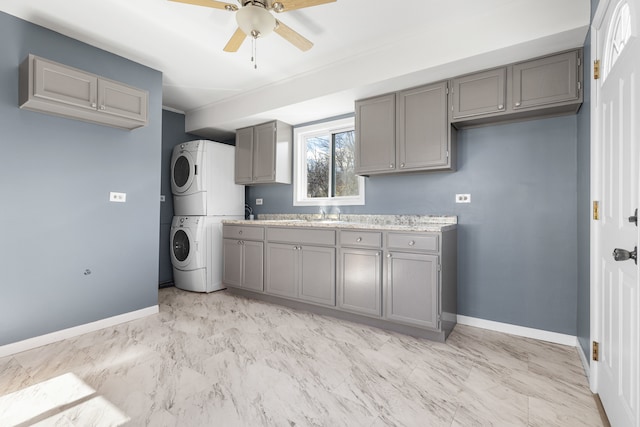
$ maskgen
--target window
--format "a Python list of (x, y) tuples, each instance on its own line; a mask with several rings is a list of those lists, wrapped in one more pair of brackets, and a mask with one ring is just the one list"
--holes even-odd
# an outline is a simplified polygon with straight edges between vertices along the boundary
[(631, 17), (629, 4), (625, 2), (621, 2), (616, 8), (605, 46), (606, 54), (605, 52), (604, 67), (605, 65), (603, 80), (606, 79), (623, 50), (626, 46), (631, 35)]
[(348, 205), (364, 205), (364, 178), (355, 175), (355, 141), (354, 118), (350, 117), (297, 128), (294, 129), (294, 195), (293, 202), (294, 206), (325, 206)]

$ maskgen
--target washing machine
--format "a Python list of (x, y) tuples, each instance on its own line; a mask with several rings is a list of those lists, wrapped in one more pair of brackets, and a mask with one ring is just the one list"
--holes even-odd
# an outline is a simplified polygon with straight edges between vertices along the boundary
[(223, 266), (222, 251), (223, 240), (222, 235), (222, 219), (242, 219), (242, 216), (175, 216), (172, 221), (170, 234), (171, 250), (171, 258), (173, 269), (174, 285), (178, 288), (189, 291), (200, 292), (211, 292), (223, 289), (222, 282), (222, 270)]
[(173, 148), (171, 163), (171, 187), (173, 195), (174, 209), (174, 215), (181, 216), (244, 215), (244, 185), (235, 185), (235, 147), (217, 142), (204, 140), (196, 140), (179, 144)]

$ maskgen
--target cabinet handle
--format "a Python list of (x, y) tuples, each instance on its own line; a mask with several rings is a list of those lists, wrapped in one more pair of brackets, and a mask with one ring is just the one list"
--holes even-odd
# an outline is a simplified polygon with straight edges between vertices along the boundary
[(394, 164), (392, 163), (388, 166), (391, 168), (395, 167), (394, 166)]
[(240, 241), (239, 239), (237, 242), (238, 245), (241, 245), (242, 243), (241, 239)]
[(100, 108), (100, 110), (104, 110), (107, 108), (103, 105), (101, 105)]
[(241, 231), (240, 229), (238, 232), (239, 235), (242, 235), (243, 233), (242, 229)]
[(515, 107), (517, 107), (521, 106), (521, 102), (516, 102), (515, 105)]
[(415, 245), (415, 241), (412, 240), (408, 242), (409, 247), (410, 246), (414, 246)]
[(362, 239), (363, 238), (359, 237), (356, 239), (356, 243), (357, 241), (358, 243), (362, 241)]
[(500, 110), (504, 109), (504, 105), (503, 104), (499, 104), (501, 105), (498, 105), (498, 109)]
[(400, 167), (403, 168), (405, 167), (405, 163), (401, 163)]
[(91, 105), (92, 108), (97, 108), (97, 105), (94, 101)]
[(386, 257), (388, 258), (391, 258), (392, 256), (392, 254), (390, 253), (389, 254), (388, 253)]

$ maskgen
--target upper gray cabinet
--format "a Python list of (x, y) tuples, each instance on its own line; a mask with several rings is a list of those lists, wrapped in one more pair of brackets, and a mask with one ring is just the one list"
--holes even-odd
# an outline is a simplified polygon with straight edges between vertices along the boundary
[(456, 166), (451, 163), (452, 142), (451, 131), (447, 118), (447, 82), (440, 83), (402, 91), (397, 94), (397, 152), (398, 166), (401, 171), (434, 170), (451, 170)]
[(576, 112), (583, 100), (581, 49), (565, 52), (455, 78), (451, 80), (450, 106), (450, 120), (457, 128), (530, 118), (535, 118)]
[(452, 170), (455, 165), (452, 154), (455, 135), (451, 130), (447, 118), (447, 82), (442, 82), (362, 100), (356, 101), (355, 105), (356, 115), (356, 150), (355, 157), (357, 174), (366, 175), (436, 170)]
[(482, 115), (498, 113), (505, 110), (506, 102), (506, 67), (496, 69), (456, 78), (451, 81), (451, 93), (452, 117), (454, 121), (459, 119)]
[(538, 108), (543, 108), (548, 105), (555, 105), (569, 103), (582, 102), (581, 79), (580, 67), (581, 63), (578, 50), (516, 64), (511, 67), (512, 73), (512, 110), (520, 110)]
[(236, 184), (250, 185), (268, 183), (291, 183), (292, 130), (291, 126), (279, 121), (274, 121), (259, 125), (236, 130), (235, 180)]
[(62, 116), (125, 129), (133, 129), (148, 125), (148, 92), (89, 73), (32, 55), (29, 55), (20, 66), (19, 104), (21, 108)]
[(378, 173), (391, 171), (395, 171), (396, 151), (396, 133), (395, 129), (396, 119), (395, 105), (396, 97), (394, 93), (376, 97), (355, 102), (356, 117), (355, 122), (355, 169), (358, 174)]

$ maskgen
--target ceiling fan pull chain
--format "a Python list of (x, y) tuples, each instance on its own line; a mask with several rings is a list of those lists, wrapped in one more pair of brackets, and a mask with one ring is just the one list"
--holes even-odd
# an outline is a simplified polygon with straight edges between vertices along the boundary
[(254, 64), (254, 69), (257, 69), (257, 38), (252, 38), (252, 61)]

